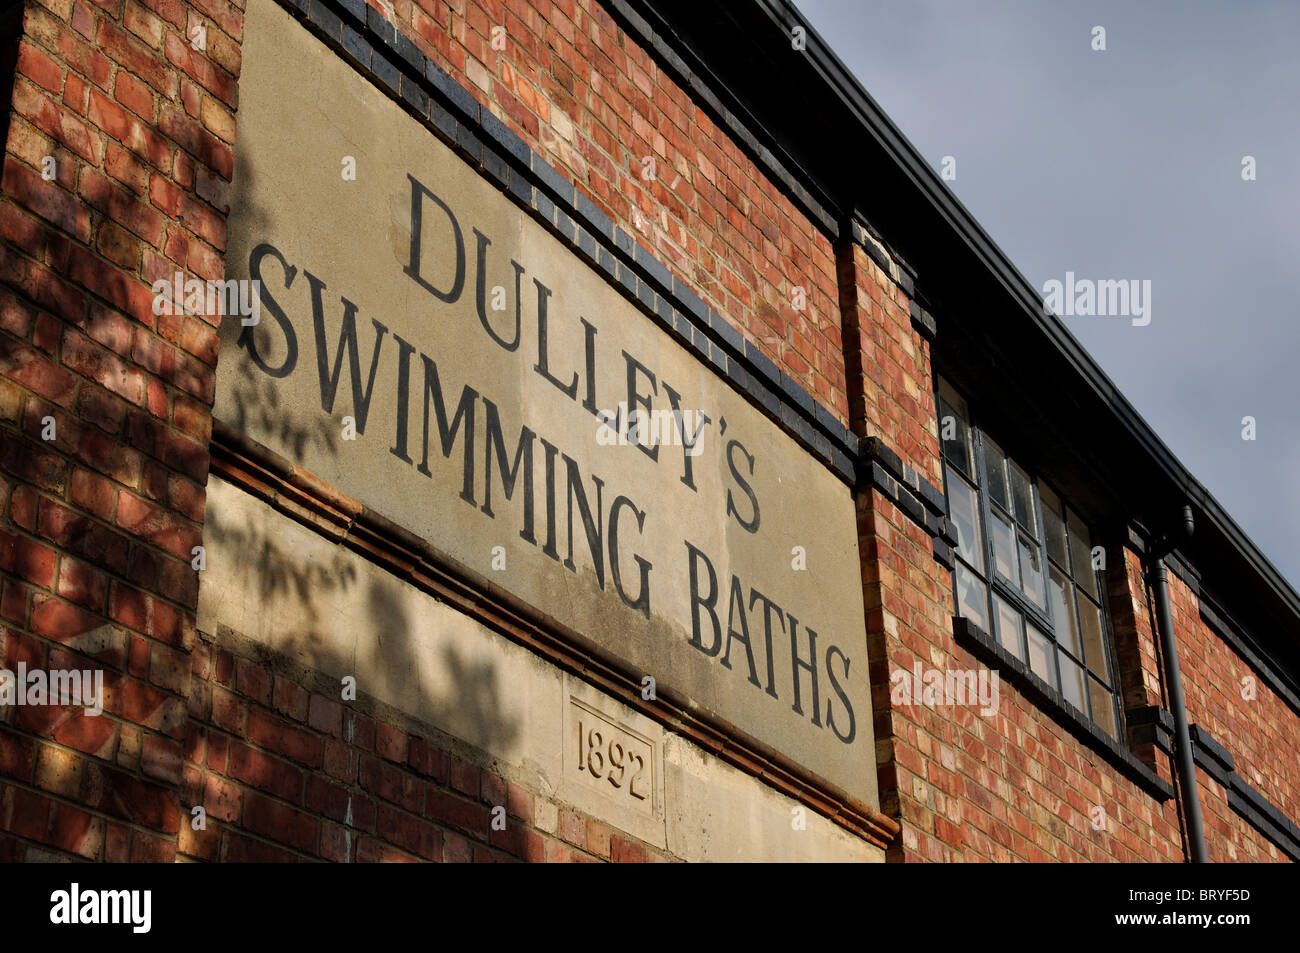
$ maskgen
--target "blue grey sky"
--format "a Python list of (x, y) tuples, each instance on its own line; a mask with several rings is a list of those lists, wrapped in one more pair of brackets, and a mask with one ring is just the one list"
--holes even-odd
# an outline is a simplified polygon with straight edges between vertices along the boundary
[[(1072, 270), (1078, 278), (1151, 280), (1151, 324), (1141, 328), (1122, 317), (1063, 317), (1067, 326), (1159, 435), (1293, 584), (1300, 584), (1300, 323), (1297, 313), (1300, 191), (1300, 3), (893, 0), (795, 0), (806, 17), (936, 171), (946, 155), (956, 159), (956, 177), (949, 186), (1036, 289)], [(1242, 158), (1256, 158), (1256, 181), (1242, 181)], [(1105, 27), (1106, 51), (1093, 51), (1093, 27)], [(1241, 438), (1246, 415), (1256, 419), (1256, 440)]]

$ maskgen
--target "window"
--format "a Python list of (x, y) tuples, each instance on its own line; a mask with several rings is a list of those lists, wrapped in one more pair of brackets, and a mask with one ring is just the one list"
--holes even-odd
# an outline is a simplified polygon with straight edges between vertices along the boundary
[(1099, 576), (1101, 550), (1094, 560), (1093, 537), (1085, 523), (1047, 483), (1034, 478), (973, 422), (965, 401), (942, 380), (937, 402), (949, 513), (956, 532), (954, 590), (957, 613), (994, 637), (998, 643), (1110, 737), (1119, 740), (1119, 724), (1116, 685)]

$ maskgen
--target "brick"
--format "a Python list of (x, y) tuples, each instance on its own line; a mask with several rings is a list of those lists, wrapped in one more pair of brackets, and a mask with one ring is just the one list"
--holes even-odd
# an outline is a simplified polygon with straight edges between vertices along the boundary
[(182, 79), (180, 87), (182, 104), (187, 115), (192, 118), (198, 118), (201, 112), (203, 95), (201, 87), (196, 83)]
[(160, 692), (138, 681), (127, 679), (122, 681), (119, 692), (110, 693), (106, 709), (135, 724), (179, 738), (183, 738), (188, 714), (186, 703), (181, 699)]
[(483, 803), (493, 806), (507, 806), (508, 795), (506, 781), (486, 769), (481, 772), (480, 784), (481, 782), (480, 798)]
[(411, 811), (420, 811), (425, 799), (425, 792), (428, 786), (410, 774), (373, 756), (362, 756), (360, 763), (359, 779), (362, 788), (385, 800), (399, 805)]
[(110, 62), (101, 50), (97, 49), (53, 17), (37, 7), (29, 10), (24, 28), (28, 36), (50, 51), (57, 51), (59, 59), (68, 67), (102, 88), (107, 88), (112, 67)]
[(149, 641), (139, 635), (133, 635), (130, 640), (128, 652), (127, 672), (134, 678), (143, 679), (147, 678), (149, 665), (150, 645)]
[(27, 77), (49, 92), (58, 94), (62, 90), (64, 74), (62, 67), (42, 51), (23, 40), (19, 45), (16, 68), (18, 73)]
[(472, 853), (470, 842), (459, 835), (449, 832), (443, 832), (443, 852), (442, 861), (446, 863), (471, 863)]
[[(0, 280), (22, 290), (27, 297), (56, 315), (74, 321), (80, 321), (85, 311), (84, 296), (76, 287), (58, 278), (50, 271), (0, 245)], [(12, 347), (11, 342), (5, 342), (5, 348)]]
[(210, 862), (217, 860), (220, 848), (221, 828), (210, 819), (203, 830), (195, 830), (189, 821), (182, 823), (178, 836), (177, 851), (180, 855)]
[(98, 137), (90, 126), (79, 118), (70, 110), (62, 106), (29, 83), (20, 79), (14, 83), (12, 103), (14, 111), (27, 119), (57, 142), (65, 146), (72, 152), (94, 165), (98, 165), (100, 158), (100, 145)]
[(165, 28), (163, 21), (141, 5), (131, 0), (127, 0), (123, 14), (123, 23), (127, 30), (142, 40), (151, 48), (157, 49), (161, 47), (163, 32)]
[(30, 779), (35, 761), (36, 745), (31, 739), (11, 734), (7, 728), (0, 727), (0, 774), (24, 782)]
[(101, 619), (71, 605), (39, 594), (34, 601), (32, 613), (32, 629), (36, 634), (57, 640), (68, 639), (96, 628), (101, 624)]
[(229, 747), (229, 774), (235, 779), (280, 798), (297, 803), (301, 801), (304, 783), (304, 776), (301, 770), (287, 761), (265, 754), (233, 740)]
[(299, 722), (303, 722), (307, 720), (309, 693), (300, 686), (293, 682), (280, 676), (275, 676), (273, 686), (274, 707), (277, 712)]
[(97, 34), (98, 45), (111, 59), (125, 67), (168, 99), (175, 93), (176, 79), (173, 73), (158, 62), (149, 48), (136, 37), (118, 27), (116, 23), (106, 19), (100, 19)]
[(523, 850), (521, 856), (522, 860), (529, 863), (542, 863), (546, 861), (545, 852), (546, 838), (541, 834), (535, 831), (524, 831)]
[[(26, 338), (35, 322), (37, 314), (36, 310), (26, 305), (10, 295), (0, 292), (0, 327), (20, 338)], [(23, 220), (33, 222), (28, 216), (22, 215)], [(0, 206), (7, 209), (12, 206)], [(35, 231), (39, 232), (38, 226)]]
[(307, 720), (310, 727), (318, 731), (331, 735), (336, 738), (342, 735), (342, 708), (341, 704), (318, 694), (311, 694), (309, 699)]
[(114, 90), (117, 101), (146, 121), (152, 121), (154, 110), (154, 94), (147, 85), (137, 80), (125, 71), (119, 71), (117, 75)]
[(148, 733), (143, 736), (141, 752), (141, 770), (144, 775), (173, 785), (180, 784), (183, 761), (183, 748), (181, 744), (171, 739)]
[(354, 751), (348, 745), (326, 738), (324, 751), (323, 766), (326, 773), (330, 776), (349, 783), (355, 778), (358, 764), (358, 759)]
[(238, 105), (237, 88), (237, 81), (205, 56), (203, 52), (194, 50), (190, 44), (185, 42), (179, 34), (168, 32), (164, 39), (164, 49), (168, 60), (223, 102), (232, 107)]
[(190, 688), (190, 668), (188, 654), (163, 645), (155, 644), (151, 647), (150, 670), (150, 681), (155, 685), (183, 696), (188, 695)]
[[(92, 169), (83, 169), (78, 192), (91, 206), (106, 215), (109, 219), (135, 234), (147, 244), (156, 247), (161, 243), (163, 229), (163, 218), (126, 190), (118, 187), (111, 180)], [(149, 296), (149, 307), (145, 313), (152, 315), (152, 292)], [(132, 175), (129, 169), (119, 168), (123, 175)]]
[(333, 783), (317, 775), (307, 777), (304, 804), (308, 811), (342, 822), (350, 819), (352, 795), (348, 788)]
[[(29, 486), (21, 485), (14, 488), (10, 501), (10, 518), (15, 525), (31, 532), (36, 530), (36, 517), (38, 502), (34, 489)], [(3, 484), (0, 484), (0, 497), (3, 496)]]
[(91, 85), (74, 74), (67, 75), (62, 100), (63, 104), (69, 108), (79, 116), (84, 118), (87, 114)]
[(103, 572), (84, 562), (69, 556), (64, 556), (60, 564), (57, 593), (62, 597), (97, 611), (103, 611), (106, 607), (109, 578)]
[(204, 97), (201, 102), (201, 107), (199, 117), (203, 125), (215, 136), (227, 143), (233, 145), (236, 137), (236, 128), (235, 117), (228, 107), (209, 97)]
[(357, 863), (417, 863), (418, 859), (384, 843), (364, 836), (359, 842), (357, 848)]
[(39, 841), (44, 841), (48, 825), (48, 820), (51, 803), (49, 799), (43, 795), (12, 786), (5, 786), (0, 794), (0, 829), (16, 835)]
[(52, 734), (53, 739), (61, 744), (95, 757), (107, 760), (113, 757), (117, 748), (118, 734), (118, 726), (112, 719), (101, 716), (93, 716), (80, 712), (76, 712), (56, 726)]
[(643, 863), (647, 861), (645, 846), (629, 840), (615, 834), (611, 839), (611, 850), (610, 854), (612, 862), (619, 863)]
[(254, 708), (249, 711), (248, 738), (254, 743), (310, 767), (320, 767), (322, 758), (322, 740), (310, 730), (299, 728), (272, 716), (258, 708)]
[(243, 36), (244, 15), (242, 6), (230, 0), (193, 0), (194, 6), (218, 25), (221, 30), (237, 41), (242, 40)]
[(186, 227), (216, 249), (225, 250), (227, 234), (225, 217), (205, 204), (191, 198), (162, 175), (153, 174), (150, 184), (150, 198), (155, 207), (170, 217), (184, 223)]
[(252, 660), (240, 658), (235, 661), (236, 673), (236, 685), (240, 693), (265, 706), (269, 706), (272, 686), (272, 676), (265, 668)]
[(198, 575), (187, 561), (183, 561), (163, 556), (159, 563), (157, 589), (160, 594), (191, 609), (197, 605)]
[(427, 860), (439, 860), (442, 854), (441, 833), (431, 825), (412, 815), (386, 804), (382, 804), (378, 806), (377, 825), (377, 835), (398, 846)]
[(242, 834), (235, 833), (228, 830), (224, 834), (221, 847), (220, 860), (225, 863), (286, 863), (299, 862), (301, 858), (291, 851)]
[(445, 753), (439, 749), (420, 739), (411, 738), (409, 742), (408, 760), (413, 769), (439, 782), (445, 782), (447, 774), (447, 765)]
[(529, 825), (533, 824), (534, 816), (534, 803), (532, 794), (515, 783), (511, 782), (507, 784), (507, 794), (506, 803), (508, 816), (518, 819)]
[[(160, 108), (157, 122), (160, 130), (186, 150), (200, 163), (215, 172), (228, 182), (233, 178), (233, 153), (229, 146), (222, 142), (193, 120), (186, 117), (174, 108), (165, 105)], [(168, 171), (165, 167), (159, 166), (164, 171)]]
[(163, 20), (170, 24), (183, 33), (187, 28), (186, 6), (179, 0), (139, 0), (142, 4)]
[[(70, 251), (68, 277), (139, 320), (147, 320), (152, 310), (152, 296), (149, 287), (105, 260), (78, 246), (73, 246)], [(141, 396), (135, 403), (143, 402), (143, 381), (139, 385)], [(134, 380), (138, 374), (127, 373)]]
[[(136, 196), (144, 196), (147, 192), (150, 175), (149, 169), (127, 150), (117, 143), (110, 140), (106, 145), (104, 168), (108, 175), (123, 185)], [(171, 156), (165, 145), (160, 139), (156, 147), (167, 156)]]
[(53, 585), (55, 570), (55, 552), (35, 539), (0, 529), (0, 569), (17, 574), (18, 576), (43, 588), (49, 588)]
[(10, 341), (0, 341), (0, 372), (10, 379), (52, 402), (65, 406), (70, 405), (78, 380), (70, 373), (36, 351), (21, 347)]
[(27, 610), (29, 587), (11, 579), (9, 580), (0, 580), (0, 617), (15, 623), (21, 627), (25, 627), (27, 622)]
[(62, 457), (37, 447), (29, 441), (10, 439), (0, 445), (0, 468), (45, 490), (60, 492), (65, 484), (67, 464)]
[(407, 736), (401, 731), (379, 722), (376, 726), (376, 740), (375, 747), (376, 753), (387, 760), (401, 764), (407, 761), (408, 741)]
[(545, 844), (545, 863), (569, 863), (573, 861), (573, 855), (570, 849), (559, 841), (547, 838)]
[(350, 710), (345, 713), (344, 720), (344, 736), (360, 750), (374, 750), (375, 724), (371, 719), (355, 711)]
[(69, 804), (56, 803), (51, 805), (45, 842), (51, 846), (88, 860), (100, 860), (104, 849), (106, 821)]
[(611, 829), (608, 825), (593, 819), (588, 819), (586, 823), (586, 830), (587, 838), (586, 849), (600, 858), (609, 859), (611, 855)]
[(231, 200), (231, 185), (229, 181), (217, 175), (213, 175), (209, 170), (202, 168), (196, 171), (195, 187), (197, 194), (220, 213), (229, 213)]
[(179, 518), (172, 512), (138, 497), (125, 490), (120, 490), (117, 504), (117, 525), (126, 531), (186, 561), (192, 558), (192, 548), (202, 542), (198, 528)]
[[(50, 646), (50, 662), (57, 667), (78, 669), (84, 667), (85, 658), (80, 658), (73, 655), (89, 657), (113, 669), (120, 669), (126, 648), (127, 633), (114, 625), (102, 624), (81, 633), (61, 639), (62, 648)], [(110, 672), (105, 677), (110, 679), (114, 677)]]
[(45, 181), (40, 174), (21, 165), (10, 156), (5, 156), (2, 182), (4, 192), (53, 225), (83, 242), (89, 240), (90, 232), (89, 212), (73, 195), (66, 191), (55, 182)]
[(451, 786), (456, 790), (471, 797), (477, 798), (479, 794), (479, 767), (476, 765), (454, 756), (449, 756)]
[(586, 818), (562, 807), (559, 811), (559, 834), (562, 839), (576, 847), (585, 850), (587, 845)]
[(175, 834), (179, 826), (179, 809), (174, 795), (165, 788), (139, 780), (121, 771), (94, 763), (85, 765), (86, 779), (83, 800), (85, 806), (164, 833)]
[(125, 414), (125, 404), (104, 391), (93, 388), (81, 388), (76, 408), (79, 418), (86, 423), (91, 424), (111, 435), (120, 432)]
[(429, 788), (425, 815), (439, 823), (456, 828), (482, 840), (487, 836), (489, 815), (486, 808), (450, 793), (434, 788)]
[(319, 821), (307, 814), (282, 803), (258, 794), (249, 794), (244, 801), (242, 816), (243, 826), (272, 840), (287, 844), (305, 853), (315, 853), (319, 834)]

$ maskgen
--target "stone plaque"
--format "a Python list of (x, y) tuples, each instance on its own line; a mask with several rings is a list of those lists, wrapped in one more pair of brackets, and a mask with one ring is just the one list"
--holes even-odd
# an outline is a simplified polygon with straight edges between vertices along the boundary
[(649, 816), (655, 816), (657, 783), (660, 771), (656, 746), (653, 741), (576, 698), (570, 698), (566, 715), (565, 770), (567, 775), (634, 810)]
[[(849, 489), (551, 232), (270, 0), (251, 0), (247, 14), (228, 278), (257, 281), (257, 324), (224, 318), (215, 416), (421, 537), (442, 553), (596, 642), (643, 674), (648, 699), (654, 686), (668, 687), (872, 805), (878, 803), (854, 503)], [(604, 764), (619, 726), (601, 728)], [(632, 736), (619, 740), (625, 754), (639, 749)]]

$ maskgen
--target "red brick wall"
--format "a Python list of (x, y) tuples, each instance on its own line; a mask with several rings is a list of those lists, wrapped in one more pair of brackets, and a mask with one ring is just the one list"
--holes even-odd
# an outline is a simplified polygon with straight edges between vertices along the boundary
[[(369, 1), (400, 30), (574, 183), (788, 373), (848, 423), (834, 251), (828, 238), (782, 193), (684, 91), (591, 0), (487, 2), (428, 0)], [(791, 305), (794, 287), (805, 289), (808, 307), (799, 312)], [(492, 27), (505, 27), (505, 50), (492, 48)], [(654, 157), (656, 177), (647, 183), (642, 176), (645, 157)]]
[(908, 298), (859, 244), (851, 243), (841, 248), (838, 273), (852, 431), (862, 436), (879, 436), (906, 463), (937, 487), (943, 488), (943, 481), (932, 379), (929, 345), (912, 326)]
[[(133, 0), (33, 0), (24, 5), (4, 155), (0, 215), (0, 423), (0, 567), (3, 571), (4, 664), (47, 668), (104, 667), (107, 712), (96, 719), (73, 707), (9, 709), (0, 742), (0, 857), (37, 859), (59, 851), (90, 858), (171, 859), (181, 815), (176, 788), (186, 728), (198, 577), (190, 565), (191, 549), (201, 539), (217, 339), (214, 325), (202, 317), (152, 314), (151, 279), (179, 270), (219, 278), (226, 236), (221, 194), (233, 168), (232, 140), (242, 13), (223, 1), (138, 3)], [(182, 38), (185, 28), (206, 23), (208, 57), (194, 55)], [(42, 419), (55, 422), (55, 439), (42, 440)]]
[[(1182, 580), (1171, 575), (1170, 588), (1171, 611), (1179, 638), (1179, 655), (1189, 722), (1200, 726), (1233, 756), (1237, 774), (1291, 819), (1300, 816), (1300, 717), (1231, 648), (1202, 621), (1196, 596)], [(1211, 854), (1239, 859), (1271, 859), (1280, 852), (1226, 807), (1226, 800), (1220, 810), (1214, 810), (1215, 820), (1206, 817), (1207, 839)], [(1243, 682), (1247, 677), (1253, 682), (1254, 699), (1243, 698)]]

